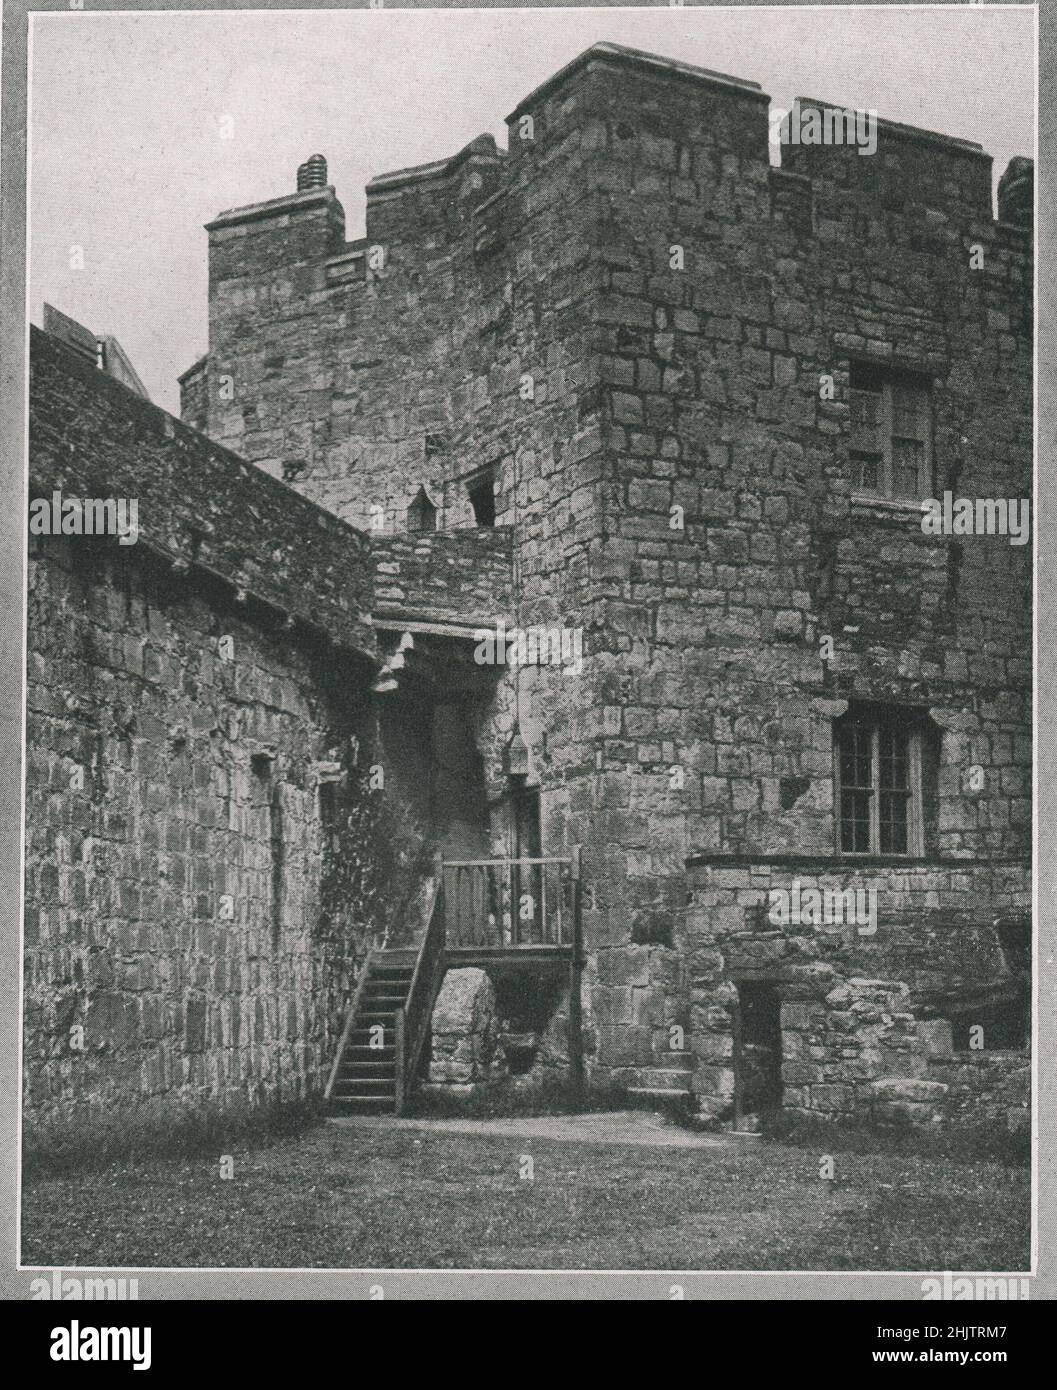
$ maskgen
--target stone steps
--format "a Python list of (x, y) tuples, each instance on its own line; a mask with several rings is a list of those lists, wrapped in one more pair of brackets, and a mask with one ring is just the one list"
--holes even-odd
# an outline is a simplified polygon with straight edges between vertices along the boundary
[(664, 1112), (680, 1112), (685, 1108), (690, 1091), (665, 1088), (631, 1087), (626, 1090), (628, 1107), (635, 1109), (645, 1109)]
[(655, 1066), (637, 1068), (623, 1073), (620, 1080), (630, 1088), (689, 1092), (692, 1069), (687, 1067)]
[(671, 1113), (684, 1111), (691, 1093), (691, 1082), (695, 1055), (688, 1050), (661, 1055), (653, 1067), (642, 1067), (630, 1070), (623, 1075), (629, 1106)]

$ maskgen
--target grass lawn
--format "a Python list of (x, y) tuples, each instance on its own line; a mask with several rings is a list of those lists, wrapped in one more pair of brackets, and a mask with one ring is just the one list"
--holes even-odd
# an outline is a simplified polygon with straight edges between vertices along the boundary
[[(218, 1159), (153, 1159), (77, 1175), (28, 1178), (23, 1187), (22, 1260), (26, 1264), (119, 1266), (583, 1268), (1021, 1271), (1028, 1263), (1030, 1174), (1024, 1168), (880, 1154), (834, 1153), (835, 1179), (820, 1180), (818, 1152), (764, 1141), (687, 1149), (323, 1125), (301, 1136), (234, 1153), (234, 1176), (223, 1180)], [(523, 1154), (533, 1159), (532, 1180), (518, 1177)]]

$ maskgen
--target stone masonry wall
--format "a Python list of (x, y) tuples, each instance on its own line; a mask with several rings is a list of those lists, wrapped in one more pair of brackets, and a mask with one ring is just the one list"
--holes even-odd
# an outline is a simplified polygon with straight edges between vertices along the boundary
[(475, 617), (492, 622), (510, 612), (511, 534), (508, 527), (464, 529), (418, 535), (398, 532), (373, 536), (371, 546), (375, 570), (375, 612), (400, 613), (436, 621), (473, 622)]
[[(373, 640), (359, 619), (350, 622), (352, 601), (371, 590), (363, 545), (354, 534), (323, 563), (326, 531), (348, 528), (239, 461), (220, 469), (215, 447), (89, 368), (82, 372), (43, 335), (33, 335), (30, 445), (32, 491), (47, 498), (60, 485), (66, 496), (139, 495), (142, 535), (125, 548), (109, 537), (30, 537), (28, 636), (24, 1089), (27, 1141), (66, 1125), (102, 1122), (116, 1109), (134, 1124), (137, 1104), (153, 1121), (198, 1108), (307, 1097), (323, 1087), (361, 939), (369, 930), (335, 931), (319, 908), (325, 848), (320, 779), (366, 725), (371, 649), (357, 650), (354, 634)], [(273, 507), (283, 523), (258, 597), (257, 575), (236, 552), (235, 531), (266, 546)], [(182, 558), (183, 522), (192, 518), (204, 533), (196, 560)], [(288, 549), (315, 594), (290, 584), (282, 562)], [(307, 610), (323, 623), (312, 627), (293, 616)], [(179, 474), (179, 504), (167, 491)]]
[[(780, 874), (796, 856), (828, 859), (837, 875), (854, 871), (835, 851), (832, 726), (853, 699), (906, 709), (923, 722), (936, 753), (923, 861), (911, 872), (934, 877), (899, 930), (926, 951), (942, 936), (950, 979), (978, 980), (972, 942), (998, 913), (1027, 906), (1030, 825), (1030, 549), (1002, 537), (923, 535), (918, 507), (856, 496), (851, 481), (849, 379), (855, 361), (915, 372), (930, 384), (936, 496), (1030, 497), (1032, 455), (1032, 255), (1028, 228), (992, 218), (989, 158), (974, 145), (882, 122), (875, 156), (836, 146), (785, 147), (780, 170), (768, 161), (768, 98), (756, 86), (601, 43), (528, 96), (510, 116), (507, 155), (483, 137), (446, 162), (377, 178), (368, 190), (367, 239), (348, 245), (333, 189), (228, 213), (211, 226), (211, 331), (209, 361), (187, 380), (187, 418), (199, 418), (204, 390), (207, 428), (342, 515), (366, 522), (373, 504), (398, 531), (420, 485), (441, 501), (440, 526), (468, 526), (467, 478), (495, 469), (498, 522), (512, 527), (514, 621), (580, 628), (587, 657), (582, 674), (534, 668), (504, 675), (479, 736), (492, 799), (502, 793), (504, 743), (520, 728), (541, 793), (547, 850), (583, 843), (589, 952), (584, 1015), (594, 1071), (646, 1085), (666, 1062), (673, 1026), (686, 1030), (702, 1106), (726, 1103), (729, 1067), (717, 1065), (710, 1009), (726, 1013), (735, 984), (721, 943), (724, 902), (688, 899), (700, 870), (740, 859)], [(877, 863), (884, 922), (901, 919), (906, 865)], [(834, 943), (821, 935), (801, 948), (828, 966)]]
[[(452, 599), (445, 616), (477, 622), (584, 626), (591, 601), (587, 560), (599, 528), (598, 393), (592, 386), (589, 260), (597, 217), (598, 195), (577, 196), (578, 135), (551, 140), (542, 133), (513, 163), (484, 138), (441, 164), (379, 177), (368, 188), (366, 242), (344, 244), (343, 220), (332, 190), (224, 214), (210, 228), (210, 350), (207, 363), (185, 381), (185, 410), (196, 419), (201, 377), (208, 375), (207, 431), (271, 471), (287, 470), (295, 487), (370, 532), (379, 558), (378, 602), (401, 610)], [(482, 732), (492, 800), (503, 792), (502, 752), (518, 720), (533, 752), (532, 777), (543, 785), (545, 835), (550, 849), (564, 848), (571, 782), (589, 774), (591, 729), (581, 683), (551, 669), (505, 673), (498, 684), (493, 725)], [(514, 526), (512, 594), (502, 584), (485, 593), (496, 559), (496, 537), (480, 527), (465, 539), (404, 537), (407, 509), (423, 484), (440, 504), (438, 526), (451, 530), (473, 523), (464, 481), (483, 467), (494, 470), (498, 523)], [(472, 538), (480, 538), (477, 581), (445, 594), (449, 558), (471, 559)], [(380, 251), (372, 269), (366, 253)]]
[(310, 628), (349, 649), (373, 655), (375, 638), (368, 622), (374, 597), (368, 538), (133, 393), (34, 327), (31, 331), (30, 439), (32, 480), (39, 496), (58, 488), (74, 497), (137, 498), (140, 539), (182, 572), (191, 567), (222, 577), (246, 598), (251, 596), (302, 629)]
[[(695, 1056), (694, 1087), (707, 1114), (729, 1116), (734, 1094), (735, 1005), (739, 983), (764, 980), (776, 984), (781, 996), (783, 1102), (788, 1109), (826, 1119), (843, 1117), (906, 1118), (929, 1123), (934, 1114), (957, 1121), (1006, 1120), (1028, 1097), (1030, 1057), (1027, 1051), (950, 1052), (936, 1049), (929, 1000), (973, 987), (1008, 982), (1011, 974), (993, 926), (980, 908), (994, 899), (990, 868), (975, 863), (856, 869), (804, 859), (779, 864), (762, 862), (729, 864), (705, 861), (691, 869), (687, 969), (691, 984), (689, 1022)], [(778, 927), (768, 918), (769, 890), (788, 887), (795, 878), (803, 891), (877, 887), (878, 912), (875, 933), (849, 922), (816, 927), (794, 923)]]
[[(555, 91), (584, 127), (583, 183), (603, 189), (610, 205), (597, 252), (606, 438), (605, 538), (595, 573), (609, 595), (590, 647), (613, 692), (593, 712), (604, 738), (593, 820), (604, 867), (602, 914), (590, 922), (598, 954), (598, 1062), (621, 1068), (664, 1057), (672, 1024), (688, 1025), (699, 1064), (709, 1048), (696, 1015), (722, 985), (692, 964), (710, 922), (683, 918), (683, 855), (834, 854), (832, 724), (852, 697), (925, 710), (939, 731), (938, 808), (928, 861), (982, 869), (971, 907), (978, 925), (993, 918), (990, 865), (1006, 863), (1021, 906), (1026, 902), (1028, 853), (1030, 552), (1001, 537), (924, 537), (918, 509), (855, 501), (849, 482), (847, 373), (852, 356), (917, 368), (932, 380), (936, 483), (975, 497), (1031, 495), (1030, 261), (1022, 230), (991, 221), (987, 157), (942, 140), (882, 126), (877, 160), (820, 147), (799, 163), (815, 205), (808, 218), (789, 219), (767, 160), (767, 108), (757, 95), (600, 56)], [(913, 925), (925, 938), (934, 919), (958, 922), (958, 896), (940, 878)], [(900, 891), (882, 874), (882, 915), (896, 913)], [(983, 790), (969, 791), (964, 772), (974, 762), (986, 770)], [(820, 637), (834, 636), (834, 660), (821, 660)], [(981, 244), (983, 269), (971, 268), (972, 247)], [(903, 193), (898, 209), (885, 203), (890, 187)], [(819, 390), (828, 375), (836, 388), (831, 402)]]

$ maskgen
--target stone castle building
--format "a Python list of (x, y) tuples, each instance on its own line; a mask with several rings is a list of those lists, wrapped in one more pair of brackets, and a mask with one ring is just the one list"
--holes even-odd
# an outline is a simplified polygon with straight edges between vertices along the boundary
[[(411, 1067), (439, 1084), (583, 1067), (588, 1079), (733, 1124), (774, 1107), (813, 1115), (1012, 1122), (1027, 1115), (1030, 1061), (1031, 547), (1003, 523), (1033, 491), (1032, 163), (1012, 161), (992, 213), (991, 160), (978, 145), (879, 120), (876, 151), (798, 141), (770, 159), (768, 97), (754, 84), (602, 43), (557, 73), (510, 114), (507, 151), (484, 135), (447, 160), (378, 176), (367, 188), (366, 237), (351, 241), (322, 157), (307, 160), (290, 195), (223, 213), (209, 225), (209, 352), (183, 375), (179, 423), (45, 334), (32, 336), (31, 468), (34, 496), (138, 497), (140, 538), (31, 537), (25, 1052), (27, 1117), (41, 1127), (134, 1101), (165, 1108), (320, 1094), (399, 1105), (403, 1085), (368, 1054), (371, 1023), (400, 1016)], [(923, 527), (926, 498), (946, 505), (947, 527)]]

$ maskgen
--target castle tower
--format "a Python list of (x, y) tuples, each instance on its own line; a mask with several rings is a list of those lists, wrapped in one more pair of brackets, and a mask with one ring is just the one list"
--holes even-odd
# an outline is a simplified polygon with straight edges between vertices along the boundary
[[(1002, 181), (998, 222), (991, 217), (989, 158), (977, 145), (801, 99), (776, 168), (770, 164), (768, 97), (754, 84), (601, 43), (532, 92), (508, 118), (508, 153), (483, 136), (449, 159), (377, 177), (368, 187), (366, 238), (346, 244), (342, 210), (318, 163), (303, 165), (296, 194), (221, 215), (210, 228), (210, 354), (184, 378), (185, 417), (353, 523), (376, 532), (512, 528), (513, 601), (495, 620), (580, 632), (583, 668), (533, 667), (503, 673), (478, 733), (492, 802), (501, 796), (511, 740), (524, 745), (551, 852), (582, 844), (588, 893), (586, 1019), (595, 1071), (651, 1093), (689, 1070), (700, 1105), (719, 1115), (737, 1106), (739, 1028), (772, 1010), (788, 1106), (827, 1115), (869, 1107), (888, 1041), (922, 1058), (923, 1042), (886, 1036), (849, 1058), (832, 1015), (867, 981), (894, 980), (917, 999), (958, 978), (1002, 974), (994, 917), (1027, 905), (1030, 550), (1000, 538), (927, 534), (920, 503), (948, 492), (993, 499), (1031, 495), (1031, 164), (1014, 160)], [(852, 890), (870, 881), (881, 907), (876, 931), (768, 920), (768, 893), (815, 882)], [(885, 757), (892, 785), (856, 785), (860, 742), (874, 780)]]

